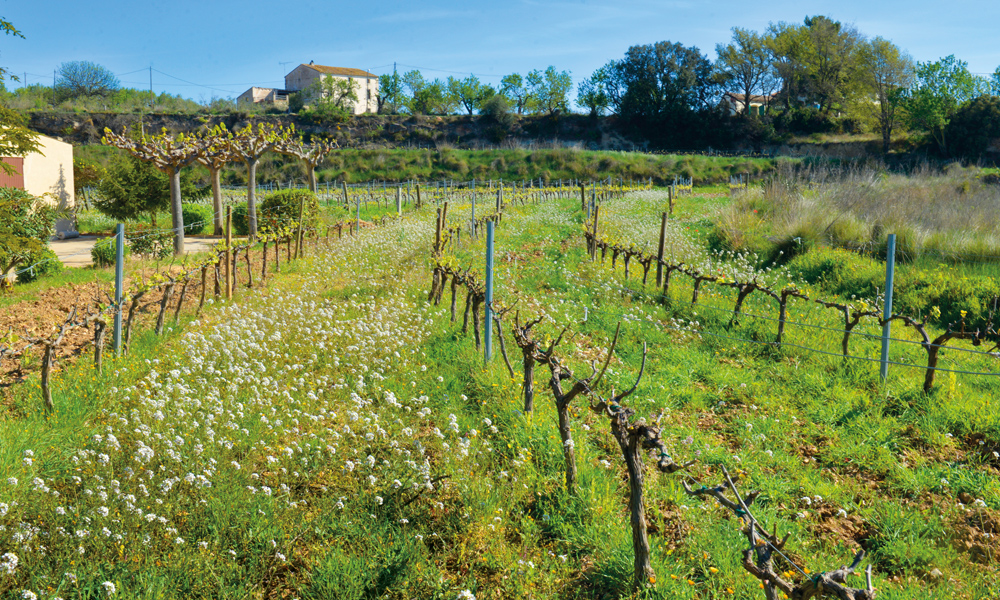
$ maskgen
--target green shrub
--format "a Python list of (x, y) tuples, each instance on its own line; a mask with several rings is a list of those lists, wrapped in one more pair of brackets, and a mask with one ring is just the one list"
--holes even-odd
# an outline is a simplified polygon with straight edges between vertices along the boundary
[(44, 248), (31, 254), (25, 266), (34, 265), (34, 267), (19, 273), (17, 277), (18, 283), (28, 283), (37, 279), (55, 274), (60, 272), (65, 268), (53, 250), (48, 247)]
[(884, 285), (884, 266), (874, 259), (862, 256), (847, 250), (816, 247), (790, 260), (788, 265), (793, 273), (799, 273), (801, 278), (811, 284), (820, 286), (825, 290), (848, 298), (852, 295), (869, 298), (876, 296), (876, 289), (881, 289)]
[(52, 231), (55, 215), (53, 209), (30, 194), (21, 189), (0, 187), (0, 276), (7, 273), (12, 269), (19, 268), (32, 263), (27, 262), (31, 255), (40, 251), (45, 247), (45, 243)]
[(247, 236), (249, 233), (249, 216), (247, 204), (245, 202), (232, 206), (232, 228), (235, 235), (240, 236)]
[[(932, 320), (942, 326), (960, 323), (964, 311), (967, 328), (978, 327), (987, 317), (995, 297), (1000, 296), (1000, 281), (993, 277), (973, 278), (964, 276), (955, 270), (939, 265), (932, 268), (897, 268), (894, 281), (893, 313), (914, 316), (931, 314), (935, 306), (940, 310), (940, 316)], [(885, 286), (885, 266), (883, 262), (842, 249), (815, 248), (788, 262), (789, 268), (807, 282), (845, 298), (852, 296), (871, 298)]]
[(185, 204), (182, 209), (182, 213), (184, 225), (184, 230), (187, 235), (201, 234), (207, 230), (211, 230), (213, 226), (213, 218), (214, 214), (211, 206), (199, 204)]
[(993, 305), (993, 299), (1000, 295), (1000, 282), (994, 277), (967, 277), (950, 269), (939, 267), (910, 271), (903, 277), (897, 276), (897, 281), (894, 286), (894, 312), (913, 315), (921, 314), (926, 315), (936, 306), (942, 314), (936, 320), (942, 327), (953, 323), (957, 327), (963, 318), (961, 313), (966, 312), (964, 319), (970, 329), (974, 329), (986, 319)]
[[(98, 240), (92, 248), (91, 255), (94, 264), (99, 267), (106, 267), (113, 266), (116, 261), (116, 238), (112, 236)], [(131, 252), (129, 245), (127, 243), (124, 249), (124, 256), (127, 257)]]
[(258, 211), (258, 226), (267, 226), (271, 227), (288, 225), (294, 221), (298, 221), (300, 204), (304, 201), (303, 220), (306, 227), (314, 227), (318, 224), (319, 202), (315, 194), (308, 190), (288, 189), (272, 193), (265, 198)]
[(159, 230), (144, 226), (137, 226), (126, 231), (127, 246), (136, 254), (145, 258), (160, 259), (165, 258), (173, 252), (173, 233), (168, 230)]

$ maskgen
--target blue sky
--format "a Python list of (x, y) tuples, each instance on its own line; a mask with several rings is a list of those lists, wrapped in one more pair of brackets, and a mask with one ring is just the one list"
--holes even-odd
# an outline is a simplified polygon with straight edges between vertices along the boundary
[(281, 87), (284, 74), (302, 62), (367, 69), (378, 74), (391, 72), (394, 61), (402, 72), (418, 66), (427, 78), (476, 74), (485, 82), (496, 84), (504, 74), (554, 67), (571, 72), (575, 83), (611, 59), (620, 58), (629, 46), (667, 40), (698, 47), (714, 60), (716, 43), (728, 41), (733, 26), (762, 30), (772, 21), (801, 22), (806, 15), (823, 14), (854, 26), (869, 36), (882, 35), (910, 52), (916, 60), (927, 61), (951, 54), (968, 62), (972, 72), (991, 73), (1000, 65), (1000, 2), (993, 0), (959, 2), (843, 0), (839, 2), (772, 0), (766, 2), (666, 0), (662, 1), (542, 0), (400, 2), (395, 0), (352, 2), (303, 0), (298, 2), (213, 1), (59, 0), (0, 0), (0, 15), (20, 29), (26, 38), (0, 37), (0, 64), (29, 82), (51, 84), (53, 70), (65, 61), (90, 60), (110, 68), (129, 87), (149, 88), (149, 66), (153, 67), (153, 91), (178, 94), (200, 101), (237, 95), (251, 86)]

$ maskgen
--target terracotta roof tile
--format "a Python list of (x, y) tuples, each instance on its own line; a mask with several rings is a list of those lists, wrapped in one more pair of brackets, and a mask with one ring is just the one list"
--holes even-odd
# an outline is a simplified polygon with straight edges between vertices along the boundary
[(378, 76), (361, 69), (335, 67), (311, 64), (302, 64), (305, 66), (324, 74), (352, 77), (371, 77), (376, 78)]

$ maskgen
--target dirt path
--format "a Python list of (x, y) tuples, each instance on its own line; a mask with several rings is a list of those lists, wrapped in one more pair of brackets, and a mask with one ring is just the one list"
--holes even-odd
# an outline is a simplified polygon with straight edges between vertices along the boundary
[[(97, 240), (102, 239), (97, 236), (81, 236), (77, 238), (64, 240), (53, 239), (49, 241), (49, 246), (56, 254), (64, 265), (68, 267), (82, 267), (91, 265), (92, 261), (90, 252)], [(207, 251), (213, 248), (220, 238), (214, 237), (185, 237), (185, 253), (195, 253)]]

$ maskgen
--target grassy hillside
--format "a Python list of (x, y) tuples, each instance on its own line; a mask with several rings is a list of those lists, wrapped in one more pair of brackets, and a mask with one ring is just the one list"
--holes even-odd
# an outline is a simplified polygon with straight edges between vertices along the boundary
[[(774, 172), (780, 165), (795, 165), (802, 161), (796, 159), (746, 158), (696, 155), (659, 155), (636, 153), (591, 151), (567, 149), (541, 150), (462, 150), (444, 148), (436, 150), (424, 149), (340, 150), (317, 169), (320, 182), (345, 180), (350, 183), (373, 181), (444, 180), (467, 181), (471, 179), (517, 181), (541, 178), (546, 181), (577, 179), (589, 180), (605, 177), (632, 179), (652, 179), (659, 184), (670, 183), (675, 176), (693, 177), (697, 183), (727, 182), (730, 175), (749, 174), (756, 177)], [(258, 169), (258, 182), (263, 183), (306, 183), (306, 172), (298, 161), (273, 153), (263, 158)], [(87, 145), (76, 148), (76, 156), (83, 161), (105, 164), (116, 151), (100, 145)], [(224, 170), (223, 181), (231, 185), (245, 184), (245, 168), (237, 163)], [(208, 172), (201, 167), (196, 168), (207, 184)]]
[[(498, 354), (487, 365), (460, 321), (450, 319), (448, 290), (439, 306), (429, 302), (434, 205), (383, 228), (370, 228), (284, 269), (274, 288), (207, 311), (162, 342), (143, 336), (132, 355), (96, 378), (81, 364), (58, 377), (55, 415), (41, 414), (34, 382), (21, 387), (0, 424), (0, 538), (17, 560), (0, 579), (0, 596), (18, 596), (24, 590), (64, 597), (105, 598), (111, 584), (120, 597), (417, 598), (611, 598), (632, 596), (632, 546), (625, 465), (608, 423), (580, 396), (572, 405), (570, 423), (580, 475), (576, 494), (565, 491), (564, 452), (544, 365), (535, 371), (535, 411), (526, 415), (521, 396), (521, 358), (509, 335), (513, 311), (505, 316), (506, 346), (516, 376), (511, 377)], [(677, 474), (659, 474), (646, 455), (645, 500), (655, 574), (636, 598), (762, 598), (759, 584), (739, 565), (746, 542), (733, 513), (685, 493), (684, 486), (718, 485), (722, 465), (741, 476), (740, 490), (762, 492), (753, 506), (756, 517), (792, 536), (775, 566), (795, 582), (849, 563), (858, 548), (866, 549), (879, 599), (995, 598), (1000, 524), (1000, 428), (997, 377), (943, 373), (931, 394), (920, 392), (922, 348), (895, 341), (889, 378), (882, 384), (871, 358), (878, 356), (877, 325), (859, 325), (851, 361), (838, 354), (837, 314), (805, 300), (793, 302), (783, 348), (772, 346), (775, 303), (759, 294), (749, 296), (740, 321), (730, 323), (734, 291), (706, 284), (697, 306), (690, 303), (692, 284), (677, 273), (665, 299), (637, 275), (586, 256), (578, 199), (509, 208), (496, 232), (497, 304), (516, 308), (521, 322), (541, 316), (534, 335), (545, 347), (567, 329), (554, 354), (580, 379), (607, 353), (617, 325), (623, 331), (604, 381), (593, 391), (604, 398), (635, 383), (646, 343), (649, 357), (640, 384), (623, 405), (659, 428), (669, 455), (695, 464)], [(663, 191), (645, 191), (601, 204), (603, 234), (646, 248), (655, 247), (666, 199)], [(702, 244), (712, 229), (707, 217), (730, 202), (719, 190), (681, 199), (668, 229), (667, 257), (715, 261)], [(449, 263), (481, 274), (484, 242), (464, 236), (445, 252)], [(994, 357), (953, 351), (939, 365), (956, 371), (993, 372)], [(448, 223), (464, 224), (472, 207), (453, 200)], [(834, 290), (796, 280), (810, 295), (834, 297)], [(794, 274), (774, 271), (764, 276), (783, 284)], [(900, 326), (893, 336), (913, 340)]]

